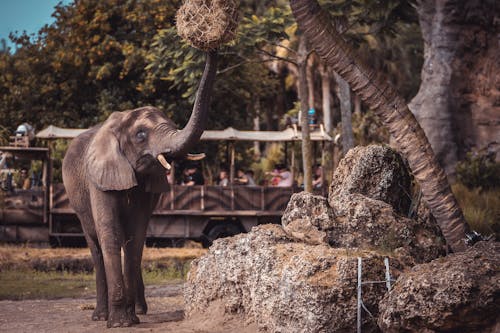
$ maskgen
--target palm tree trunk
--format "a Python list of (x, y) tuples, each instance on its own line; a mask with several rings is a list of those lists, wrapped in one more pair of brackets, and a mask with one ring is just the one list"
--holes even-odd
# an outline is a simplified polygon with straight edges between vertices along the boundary
[(404, 100), (388, 82), (388, 81), (360, 62), (352, 49), (339, 35), (330, 16), (319, 5), (316, 0), (290, 0), (291, 8), (300, 28), (312, 46), (327, 65), (339, 74), (348, 82), (352, 89), (382, 120), (393, 138), (399, 149), (407, 159), (411, 169), (422, 190), (423, 195), (439, 225), (448, 243), (453, 251), (460, 251), (465, 249), (465, 235), (469, 230), (462, 213), (452, 192), (445, 173), (438, 163), (425, 134), (413, 115), (409, 110)]

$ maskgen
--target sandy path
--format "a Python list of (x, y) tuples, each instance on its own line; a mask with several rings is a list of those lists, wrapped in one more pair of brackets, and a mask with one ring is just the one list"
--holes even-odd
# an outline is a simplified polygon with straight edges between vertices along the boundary
[(184, 301), (182, 295), (182, 283), (162, 286), (150, 286), (145, 290), (149, 308), (149, 314), (140, 316), (141, 323), (130, 328), (106, 329), (106, 322), (91, 322), (92, 307), (95, 303), (94, 298), (86, 298), (47, 300), (5, 301), (0, 301), (0, 332), (101, 332), (105, 331), (109, 333), (136, 332), (216, 333), (228, 333), (237, 331), (241, 333), (249, 333), (257, 331), (251, 328), (241, 329), (241, 325), (235, 321), (229, 322), (219, 321), (214, 318), (198, 320), (194, 319), (184, 320)]

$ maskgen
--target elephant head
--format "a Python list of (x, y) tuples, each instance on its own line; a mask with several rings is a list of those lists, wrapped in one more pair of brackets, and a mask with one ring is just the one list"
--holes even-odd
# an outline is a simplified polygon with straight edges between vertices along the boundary
[(163, 191), (167, 185), (161, 166), (169, 169), (169, 161), (186, 155), (188, 151), (199, 139), (206, 123), (211, 94), (216, 73), (216, 63), (217, 53), (213, 51), (207, 53), (206, 66), (197, 93), (191, 116), (186, 126), (182, 129), (178, 130), (175, 124), (159, 110), (153, 107), (145, 107), (133, 110), (121, 112), (115, 112), (98, 128), (90, 143), (86, 152), (87, 170), (91, 181), (101, 190), (107, 191), (114, 190), (126, 190), (138, 185), (140, 179), (146, 179), (146, 189), (155, 192)]

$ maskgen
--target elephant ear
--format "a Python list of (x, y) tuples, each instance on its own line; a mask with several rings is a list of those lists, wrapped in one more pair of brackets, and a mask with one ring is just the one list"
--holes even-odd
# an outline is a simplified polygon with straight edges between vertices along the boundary
[(105, 191), (116, 190), (124, 190), (129, 189), (137, 185), (137, 181), (135, 176), (135, 172), (131, 165), (121, 150), (119, 142), (108, 122), (112, 121), (111, 116), (97, 132), (91, 142), (87, 151), (87, 163), (86, 168), (92, 182), (96, 185), (98, 189)]

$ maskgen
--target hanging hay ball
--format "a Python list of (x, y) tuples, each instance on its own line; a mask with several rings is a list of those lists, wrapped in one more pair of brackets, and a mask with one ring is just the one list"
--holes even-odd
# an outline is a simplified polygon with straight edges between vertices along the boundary
[(176, 18), (177, 31), (179, 35), (193, 46), (202, 50), (208, 51), (217, 48), (222, 44), (230, 41), (235, 38), (238, 21), (238, 0), (186, 0), (177, 13)]

